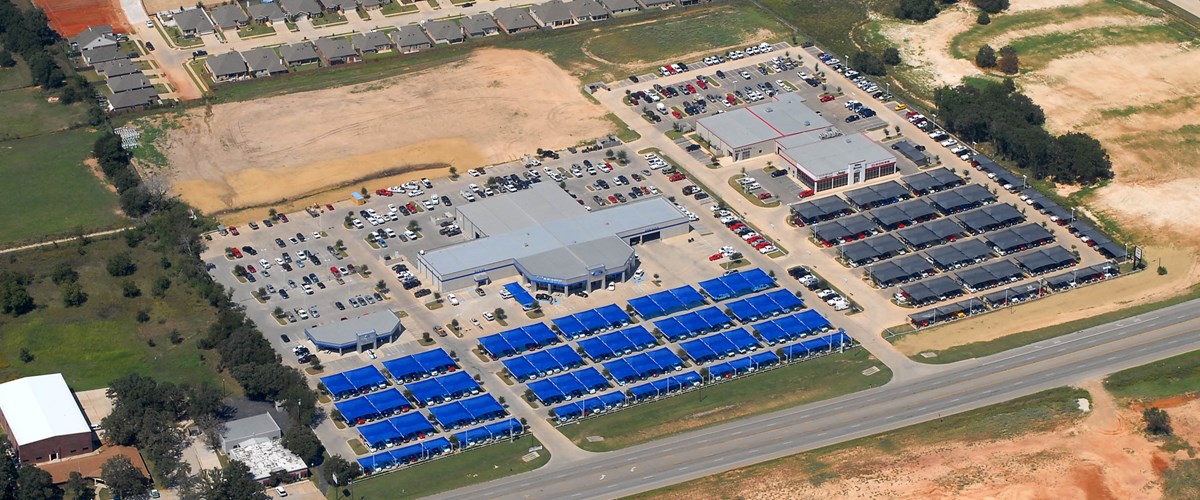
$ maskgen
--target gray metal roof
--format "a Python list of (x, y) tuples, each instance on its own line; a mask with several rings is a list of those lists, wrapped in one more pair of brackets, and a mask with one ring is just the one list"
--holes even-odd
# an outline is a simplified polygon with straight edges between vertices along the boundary
[(229, 421), (225, 423), (222, 437), (227, 447), (231, 448), (249, 439), (270, 433), (281, 433), (280, 427), (269, 413), (264, 413), (258, 415)]
[(666, 4), (671, 4), (676, 3), (677, 0), (641, 0), (647, 6), (654, 6)]
[(1016, 262), (1023, 267), (1033, 273), (1041, 273), (1053, 268), (1064, 266), (1077, 260), (1074, 255), (1062, 246), (1054, 246), (1033, 251), (1015, 258)]
[(337, 38), (321, 38), (316, 40), (315, 44), (321, 55), (328, 59), (344, 58), (358, 55), (349, 41), (344, 38), (339, 37)]
[(236, 51), (232, 51), (227, 53), (211, 55), (207, 58), (207, 65), (215, 77), (235, 76), (245, 74), (248, 70), (247, 65), (241, 54)]
[(964, 229), (950, 219), (942, 218), (899, 230), (897, 235), (912, 246), (918, 248), (922, 248), (936, 243), (943, 242), (952, 237), (958, 237), (965, 233)]
[(476, 15), (465, 17), (458, 20), (469, 36), (486, 36), (489, 31), (498, 31), (498, 27), (493, 17), (487, 13), (482, 13)]
[(108, 97), (108, 101), (110, 105), (114, 110), (118, 110), (148, 105), (159, 99), (155, 89), (151, 88), (144, 88), (119, 93)]
[(609, 10), (613, 12), (621, 12), (629, 10), (639, 10), (643, 7), (635, 0), (600, 0), (601, 3)]
[(493, 14), (497, 22), (502, 25), (507, 30), (515, 30), (540, 26), (532, 17), (526, 8), (511, 7), (496, 9)]
[(398, 47), (414, 47), (431, 44), (432, 42), (419, 25), (411, 24), (409, 25), (399, 26), (399, 30), (391, 33), (392, 39)]
[[(730, 147), (739, 147), (772, 140), (778, 140), (806, 132), (826, 129), (832, 125), (826, 119), (804, 104), (804, 99), (794, 94), (786, 93), (777, 96), (775, 100), (700, 119), (697, 123), (703, 126)], [(794, 147), (814, 140), (809, 137), (781, 141), (781, 146), (785, 148)]]
[(942, 269), (948, 269), (955, 265), (973, 261), (977, 259), (985, 259), (993, 256), (990, 248), (982, 241), (978, 239), (973, 239), (958, 242), (950, 246), (937, 247), (926, 251), (924, 254), (929, 260)]
[(463, 27), (458, 23), (454, 21), (444, 20), (430, 20), (423, 25), (425, 29), (435, 41), (443, 41), (460, 40), (465, 38)]
[(285, 19), (286, 15), (281, 7), (276, 3), (273, 2), (269, 3), (251, 3), (247, 9), (250, 17), (254, 19), (265, 19), (269, 21), (276, 21)]
[(531, 7), (531, 11), (536, 18), (546, 25), (552, 24), (558, 22), (573, 22), (574, 19), (570, 10), (566, 4), (559, 0), (551, 0), (544, 3), (536, 4)]
[(923, 151), (919, 150), (912, 144), (906, 140), (895, 142), (892, 147), (910, 160), (919, 165), (923, 165), (929, 162), (928, 156)]
[(803, 219), (808, 224), (834, 218), (854, 212), (853, 208), (843, 199), (837, 196), (829, 196), (827, 197), (819, 198), (809, 201), (798, 203), (791, 206), (792, 212)]
[(863, 208), (877, 207), (887, 205), (911, 198), (911, 193), (895, 181), (888, 181), (883, 183), (866, 186), (848, 191), (844, 195), (849, 202)]
[(215, 29), (212, 23), (202, 9), (196, 8), (191, 8), (175, 14), (172, 16), (180, 30), (185, 32), (194, 31), (200, 33), (212, 32)]
[(115, 95), (122, 92), (144, 88), (152, 88), (153, 86), (146, 76), (140, 72), (115, 77), (107, 79), (107, 84)]
[(280, 54), (284, 61), (290, 64), (296, 62), (314, 60), (319, 58), (312, 44), (307, 42), (301, 42), (291, 45), (281, 46), (279, 49)]
[(248, 21), (248, 17), (237, 4), (224, 4), (216, 7), (212, 9), (211, 14), (214, 22), (223, 29), (236, 28), (240, 23), (243, 24)]
[(354, 0), (319, 0), (326, 10), (339, 10), (345, 12), (353, 11), (357, 9), (357, 2)]
[(271, 47), (260, 47), (242, 53), (249, 70), (254, 73), (265, 72), (272, 74), (286, 72), (287, 70), (280, 57)]
[(847, 261), (862, 264), (872, 260), (883, 259), (907, 250), (903, 243), (893, 235), (888, 233), (845, 244), (840, 251)]
[(95, 69), (100, 73), (104, 75), (108, 78), (136, 73), (141, 72), (140, 68), (132, 63), (127, 59), (116, 59), (116, 60), (95, 64)]
[(901, 180), (914, 191), (921, 193), (935, 191), (939, 191), (962, 184), (963, 180), (957, 175), (945, 167), (940, 167), (931, 170), (903, 177)]
[(390, 49), (392, 46), (392, 42), (385, 33), (373, 31), (371, 32), (356, 34), (352, 36), (352, 42), (355, 48), (361, 51), (378, 51)]
[(305, 332), (316, 342), (326, 345), (348, 345), (357, 344), (360, 334), (373, 333), (379, 335), (389, 334), (401, 327), (399, 318), (391, 310), (383, 310), (343, 320), (306, 328)]
[(793, 161), (812, 178), (818, 180), (839, 173), (846, 172), (850, 165), (857, 164), (868, 166), (889, 161), (894, 162), (895, 158), (889, 151), (860, 133), (842, 136), (784, 150), (784, 154)]

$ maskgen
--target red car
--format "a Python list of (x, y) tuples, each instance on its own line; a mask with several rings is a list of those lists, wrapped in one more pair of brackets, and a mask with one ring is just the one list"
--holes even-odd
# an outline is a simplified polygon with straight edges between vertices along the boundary
[(804, 190), (806, 191), (802, 191), (797, 195), (801, 198), (805, 198), (813, 195), (815, 191), (811, 190)]
[(767, 247), (773, 245), (768, 241), (764, 241), (754, 245), (754, 248), (760, 250)]
[(708, 89), (708, 85), (702, 77), (698, 77), (697, 80), (697, 85), (702, 89)]
[(232, 227), (232, 226), (228, 228), (230, 233), (235, 236), (237, 236), (240, 234), (239, 233), (236, 227)]
[(719, 260), (724, 257), (722, 253), (717, 253), (710, 256), (709, 256), (708, 260), (711, 261), (715, 261)]
[(242, 258), (243, 256), (241, 250), (235, 247), (231, 248), (231, 254), (236, 258)]
[(693, 85), (689, 84), (687, 84), (686, 87), (690, 93), (696, 93), (695, 87)]
[(746, 240), (748, 244), (755, 245), (755, 246), (762, 242), (767, 241), (761, 236), (755, 236), (748, 240)]
[(679, 112), (681, 111), (676, 110), (672, 110), (671, 113), (676, 119), (682, 119), (683, 117), (682, 113)]
[(608, 201), (612, 204), (617, 204), (618, 202), (617, 198), (613, 195), (609, 195), (607, 198)]
[(821, 102), (829, 102), (834, 100), (836, 98), (832, 95), (823, 95), (820, 99)]
[(732, 94), (727, 94), (726, 96), (726, 100), (728, 104), (732, 105), (736, 104), (736, 97)]
[(257, 272), (256, 268), (252, 265), (248, 265), (247, 264), (246, 269), (249, 273), (255, 273)]
[(282, 213), (278, 213), (280, 214), (277, 214), (279, 219), (284, 223), (288, 223), (289, 221), (288, 217), (284, 214)]
[(377, 189), (375, 194), (382, 196), (391, 196), (393, 195), (392, 191), (391, 191), (387, 189)]
[(406, 204), (406, 208), (411, 212), (413, 213), (417, 213), (418, 209), (416, 204), (413, 202), (409, 202), (411, 203)]
[(340, 272), (336, 266), (332, 266), (330, 269), (331, 272), (334, 277), (341, 277)]
[(334, 211), (334, 207), (330, 204), (326, 204), (325, 206), (328, 212), (329, 211)]
[(675, 173), (670, 176), (669, 179), (670, 182), (676, 182), (685, 179), (684, 175), (680, 173)]
[(764, 200), (772, 198), (772, 194), (768, 192), (764, 192), (757, 196), (760, 200)]

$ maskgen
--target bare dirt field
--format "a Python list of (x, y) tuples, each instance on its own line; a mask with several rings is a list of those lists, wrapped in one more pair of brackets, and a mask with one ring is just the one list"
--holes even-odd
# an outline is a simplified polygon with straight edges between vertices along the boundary
[[(544, 56), (524, 51), (490, 49), (476, 51), (466, 62), (366, 84), (214, 106), (209, 112), (199, 108), (173, 120), (163, 147), (173, 169), (173, 188), (189, 203), (211, 214), (309, 196), (352, 181), (408, 175), (438, 175), (451, 165), (463, 172), (470, 168), (514, 160), (541, 147), (565, 147), (615, 131), (602, 108), (586, 100), (573, 79)], [(346, 193), (339, 191), (328, 199), (345, 199)]]
[(905, 64), (916, 68), (916, 72), (930, 89), (941, 86), (959, 84), (964, 77), (980, 73), (972, 62), (956, 58), (949, 52), (953, 37), (975, 25), (975, 15), (963, 7), (953, 6), (944, 10), (935, 18), (925, 23), (917, 30), (909, 23), (888, 20), (880, 21), (880, 32), (888, 39), (896, 42)]
[(49, 20), (50, 26), (64, 37), (73, 37), (88, 27), (96, 25), (111, 25), (116, 32), (130, 33), (131, 31), (125, 19), (118, 0), (33, 0), (34, 4), (44, 10)]
[[(908, 446), (886, 453), (871, 445), (830, 452), (811, 459), (789, 461), (772, 468), (747, 474), (743, 469), (721, 475), (722, 481), (705, 481), (702, 486), (667, 494), (660, 498), (685, 499), (737, 497), (747, 499), (814, 498), (973, 499), (1153, 499), (1162, 497), (1161, 474), (1176, 458), (1187, 458), (1187, 451), (1168, 453), (1142, 435), (1140, 410), (1119, 406), (1097, 380), (1084, 385), (1091, 395), (1086, 416), (1074, 424), (1049, 431), (1026, 434), (1007, 439), (976, 442), (942, 442), (936, 445)], [(1194, 400), (1173, 407), (1170, 411), (1176, 434), (1193, 445), (1200, 437), (1200, 402)]]

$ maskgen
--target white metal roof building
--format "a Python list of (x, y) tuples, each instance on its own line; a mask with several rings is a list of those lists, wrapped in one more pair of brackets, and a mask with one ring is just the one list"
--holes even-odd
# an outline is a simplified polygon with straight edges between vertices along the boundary
[(251, 476), (258, 481), (263, 481), (269, 478), (275, 471), (280, 471), (294, 478), (308, 477), (308, 466), (301, 458), (289, 450), (277, 439), (261, 441), (245, 443), (228, 451), (228, 457), (232, 460), (236, 460), (244, 463), (249, 467)]
[(222, 450), (227, 453), (237, 447), (271, 440), (280, 438), (282, 434), (280, 427), (268, 412), (257, 415), (229, 421), (225, 425), (225, 430), (221, 436)]
[(341, 352), (347, 349), (361, 350), (365, 348), (374, 348), (402, 334), (403, 326), (393, 311), (383, 310), (348, 319), (305, 328), (305, 334), (317, 347)]
[(690, 230), (689, 219), (667, 200), (659, 196), (589, 212), (556, 185), (536, 183), (531, 189), (457, 207), (458, 226), (473, 240), (430, 251), (419, 257), (420, 270), (442, 291), (450, 291), (517, 275), (523, 276), (536, 289), (570, 293), (600, 288), (613, 281), (624, 281), (635, 270), (637, 261), (632, 245), (686, 233)]
[(776, 152), (774, 141), (782, 138), (810, 134), (818, 137), (821, 132), (832, 129), (831, 123), (806, 105), (803, 98), (795, 94), (785, 93), (777, 96), (774, 100), (697, 120), (696, 131), (722, 156), (729, 156), (736, 161)]
[(23, 378), (0, 384), (0, 424), (16, 450), (21, 461), (34, 463), (60, 459), (82, 454), (90, 453), (94, 450), (91, 430), (78, 403), (61, 374), (56, 373)]
[(797, 180), (809, 189), (820, 192), (845, 186), (857, 184), (897, 172), (895, 156), (887, 149), (860, 133), (814, 141), (809, 138), (786, 138), (776, 141), (778, 154), (795, 171)]

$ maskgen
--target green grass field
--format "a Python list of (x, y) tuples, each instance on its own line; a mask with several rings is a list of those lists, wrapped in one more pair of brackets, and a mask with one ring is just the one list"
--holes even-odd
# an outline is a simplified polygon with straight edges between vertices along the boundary
[(0, 121), (0, 138), (7, 140), (33, 136), (63, 130), (84, 120), (86, 109), (81, 103), (69, 105), (47, 102), (47, 95), (40, 90), (32, 87), (27, 87), (0, 92), (0, 104), (4, 109), (4, 119)]
[(1022, 70), (1029, 71), (1043, 68), (1052, 61), (1074, 53), (1098, 49), (1105, 46), (1151, 43), (1178, 43), (1192, 39), (1188, 35), (1179, 31), (1170, 25), (1148, 25), (1130, 27), (1114, 26), (1095, 28), (1069, 32), (1063, 32), (1019, 38), (1011, 43), (1020, 55)]
[[(964, 59), (973, 58), (978, 48), (989, 40), (1012, 31), (1032, 28), (1058, 23), (1065, 19), (1075, 19), (1094, 16), (1119, 16), (1136, 14), (1116, 0), (1107, 0), (1076, 6), (1067, 6), (994, 16), (989, 25), (976, 25), (954, 37), (951, 43), (951, 53), (956, 57)], [(1019, 51), (1023, 63), (1027, 53)]]
[(17, 140), (0, 142), (0, 174), (5, 180), (0, 186), (0, 213), (7, 214), (0, 218), (0, 245), (6, 246), (23, 241), (44, 240), (48, 236), (66, 234), (79, 227), (89, 230), (108, 228), (125, 224), (125, 219), (117, 213), (117, 196), (107, 190), (82, 162), (89, 155), (97, 133), (83, 129), (68, 131)]
[(31, 76), (28, 67), (18, 54), (12, 54), (17, 63), (14, 67), (8, 68), (0, 68), (0, 91), (5, 91), (20, 88), (29, 87), (31, 83)]
[[(679, 433), (706, 427), (734, 419), (765, 413), (810, 402), (822, 400), (882, 385), (890, 380), (891, 372), (882, 364), (869, 358), (869, 353), (861, 348), (845, 353), (831, 355), (716, 385), (697, 391), (586, 420), (558, 428), (561, 432), (583, 448), (592, 451), (614, 450)], [(880, 372), (865, 377), (861, 372), (872, 366), (882, 368)], [(587, 436), (602, 436), (605, 440), (594, 443), (585, 441)]]
[[(799, 483), (808, 482), (815, 485), (826, 481), (854, 478), (860, 474), (856, 461), (878, 465), (879, 458), (895, 454), (906, 446), (956, 445), (963, 443), (1048, 431), (1067, 425), (1080, 417), (1076, 399), (1089, 396), (1086, 391), (1070, 388), (1058, 388), (1003, 403), (880, 434), (782, 458), (634, 496), (641, 499), (670, 497), (741, 498), (739, 488), (755, 481), (788, 477)], [(868, 471), (877, 467), (863, 467)]]
[(1177, 356), (1149, 364), (1114, 373), (1106, 378), (1104, 382), (1105, 388), (1116, 396), (1124, 398), (1149, 400), (1179, 395), (1200, 390), (1200, 351)]
[(871, 12), (893, 12), (899, 0), (761, 0), (762, 4), (795, 26), (799, 29), (798, 42), (810, 39), (818, 43), (824, 48), (838, 54), (850, 54), (860, 49), (851, 36), (858, 27), (869, 21)]
[[(217, 354), (197, 349), (196, 340), (206, 329), (212, 318), (211, 308), (195, 296), (189, 286), (176, 280), (173, 270), (162, 268), (159, 254), (147, 249), (145, 242), (136, 249), (128, 248), (122, 236), (94, 241), (83, 247), (75, 243), (11, 254), (0, 261), (0, 270), (28, 272), (34, 274), (34, 283), (28, 287), (38, 309), (18, 317), (0, 316), (0, 380), (60, 371), (75, 390), (86, 390), (104, 387), (113, 379), (134, 372), (173, 382), (200, 382), (219, 383), (214, 368), (218, 360)], [(48, 277), (58, 262), (69, 262), (80, 276), (79, 282), (89, 299), (80, 307), (68, 308), (62, 304), (60, 288)], [(137, 263), (138, 271), (131, 277), (114, 278), (104, 269), (110, 255), (127, 250)], [(162, 275), (175, 281), (162, 298), (153, 297), (152, 285)], [(141, 297), (127, 298), (122, 295), (121, 282), (130, 278), (142, 291)], [(140, 309), (149, 310), (150, 322), (138, 323), (134, 318)], [(18, 353), (23, 347), (34, 355), (33, 362), (21, 362)], [(176, 328), (185, 340), (177, 345), (170, 343), (169, 334)], [(237, 383), (229, 383), (228, 388), (236, 391)]]
[[(368, 479), (360, 479), (354, 483), (354, 498), (370, 499), (383, 498), (418, 498), (537, 469), (549, 462), (550, 456), (546, 450), (539, 451), (540, 456), (529, 462), (522, 462), (521, 457), (528, 453), (529, 448), (540, 445), (536, 438), (526, 435), (511, 443), (502, 443), (464, 452), (458, 455), (444, 458), (408, 469)], [(330, 489), (330, 499), (348, 498), (349, 490)]]

